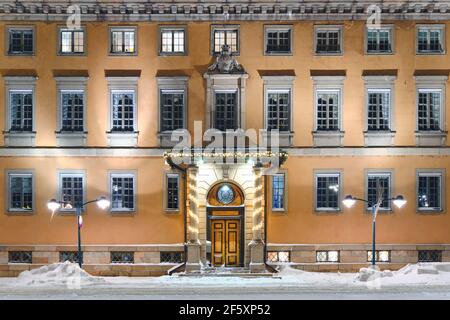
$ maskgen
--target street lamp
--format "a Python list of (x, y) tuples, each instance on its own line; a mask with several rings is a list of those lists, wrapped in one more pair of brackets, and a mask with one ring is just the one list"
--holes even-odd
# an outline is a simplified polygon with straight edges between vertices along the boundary
[(354, 197), (351, 195), (346, 195), (342, 201), (347, 208), (351, 208), (357, 201), (361, 201), (367, 203), (372, 209), (372, 260), (371, 262), (372, 266), (375, 266), (376, 244), (376, 219), (379, 208), (384, 200), (392, 201), (394, 205), (398, 208), (403, 207), (407, 202), (405, 198), (401, 195), (397, 195), (396, 197), (387, 199), (383, 199), (383, 191), (381, 187), (377, 185), (377, 199), (374, 203), (367, 200)]
[[(77, 220), (78, 247), (78, 263), (81, 269), (83, 263), (82, 259), (81, 242), (81, 233), (82, 219), (81, 212), (84, 206), (91, 203), (97, 203), (98, 207), (103, 210), (107, 209), (111, 203), (106, 197), (102, 196), (94, 200), (88, 201), (84, 203), (75, 203), (76, 214)], [(72, 209), (73, 207), (71, 203), (66, 201), (58, 201), (55, 199), (50, 199), (47, 204), (48, 209), (52, 211), (52, 214), (62, 206), (66, 209)]]

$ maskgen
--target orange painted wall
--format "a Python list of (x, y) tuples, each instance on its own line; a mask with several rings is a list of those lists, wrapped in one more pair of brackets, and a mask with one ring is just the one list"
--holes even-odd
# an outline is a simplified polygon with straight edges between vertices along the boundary
[[(183, 70), (189, 74), (188, 121), (191, 131), (195, 120), (204, 120), (205, 84), (202, 76), (213, 59), (210, 54), (210, 23), (192, 22), (188, 24), (188, 55), (179, 57), (158, 57), (157, 52), (157, 23), (138, 23), (138, 46), (138, 55), (124, 57), (108, 56), (108, 23), (87, 23), (87, 55), (82, 57), (57, 56), (57, 24), (36, 22), (36, 55), (32, 57), (5, 57), (5, 31), (0, 33), (0, 68), (2, 75), (16, 73), (20, 70), (35, 70), (39, 78), (36, 85), (36, 146), (55, 146), (56, 114), (56, 84), (53, 78), (53, 70), (88, 70), (90, 78), (87, 87), (87, 144), (91, 147), (105, 147), (108, 121), (108, 96), (105, 69), (141, 69), (138, 91), (138, 126), (140, 147), (157, 147), (157, 92), (155, 76), (158, 70)], [(364, 122), (364, 86), (361, 71), (368, 69), (398, 69), (398, 77), (395, 83), (395, 104), (396, 146), (415, 146), (415, 88), (413, 74), (417, 69), (450, 69), (450, 55), (428, 56), (415, 56), (415, 24), (411, 22), (395, 22), (395, 55), (367, 56), (363, 54), (364, 22), (345, 22), (344, 27), (344, 55), (334, 57), (313, 56), (313, 22), (294, 22), (293, 56), (263, 56), (263, 22), (239, 22), (241, 39), (239, 61), (249, 73), (246, 91), (247, 128), (263, 128), (263, 83), (257, 70), (295, 70), (293, 115), (296, 146), (312, 146), (313, 112), (313, 90), (310, 70), (340, 69), (348, 72), (344, 83), (343, 118), (346, 146), (362, 146)], [(11, 216), (6, 214), (4, 198), (0, 203), (0, 244), (67, 244), (75, 240), (75, 220), (73, 216), (55, 216), (52, 221), (44, 203), (56, 193), (57, 169), (86, 169), (88, 185), (88, 199), (108, 192), (107, 170), (120, 169), (138, 170), (138, 212), (133, 216), (111, 216), (91, 206), (86, 213), (83, 231), (84, 244), (97, 244), (174, 243), (183, 241), (183, 214), (164, 214), (162, 206), (163, 158), (31, 158), (0, 158), (0, 196), (5, 196), (5, 169), (35, 169), (37, 210), (32, 216)], [(278, 243), (370, 243), (370, 218), (360, 206), (335, 215), (316, 214), (313, 209), (313, 169), (342, 169), (345, 193), (364, 195), (364, 168), (394, 168), (395, 193), (403, 193), (409, 201), (405, 208), (379, 217), (378, 238), (381, 243), (450, 243), (450, 219), (446, 212), (439, 215), (420, 215), (415, 212), (415, 168), (442, 168), (450, 170), (448, 158), (442, 157), (313, 157), (301, 158), (290, 157), (286, 165), (289, 175), (289, 212), (285, 214), (268, 214), (268, 241)], [(0, 114), (5, 115), (5, 98), (4, 81), (0, 78)], [(0, 117), (0, 128), (5, 128), (4, 117)], [(446, 111), (446, 124), (450, 123), (450, 112)], [(450, 44), (450, 32), (446, 32), (446, 42)], [(8, 23), (1, 23), (0, 27), (3, 31)], [(446, 101), (450, 101), (449, 89)]]
[[(313, 123), (313, 88), (309, 70), (326, 70), (333, 69), (346, 70), (347, 77), (344, 82), (343, 111), (343, 125), (346, 133), (344, 143), (348, 146), (363, 146), (364, 110), (364, 84), (361, 76), (363, 70), (398, 69), (398, 77), (395, 83), (395, 124), (397, 132), (395, 140), (396, 145), (414, 145), (415, 115), (415, 85), (413, 76), (414, 70), (450, 69), (450, 58), (449, 54), (423, 56), (415, 55), (415, 22), (395, 22), (395, 55), (364, 55), (364, 22), (344, 22), (344, 54), (340, 56), (313, 56), (313, 22), (293, 22), (293, 56), (263, 56), (264, 22), (240, 22), (241, 48), (238, 60), (250, 74), (246, 90), (247, 100), (247, 128), (263, 128), (263, 82), (257, 70), (295, 70), (297, 77), (294, 84), (294, 144), (298, 146), (311, 146)], [(36, 88), (37, 97), (36, 106), (36, 145), (41, 146), (55, 146), (56, 110), (56, 86), (53, 76), (53, 70), (88, 70), (90, 78), (87, 87), (88, 115), (88, 146), (106, 146), (106, 132), (108, 128), (108, 93), (104, 70), (117, 69), (127, 69), (142, 70), (138, 88), (139, 102), (138, 114), (139, 142), (140, 147), (157, 146), (157, 86), (155, 76), (158, 70), (182, 70), (189, 75), (188, 117), (189, 129), (193, 129), (193, 120), (204, 120), (205, 84), (202, 76), (213, 59), (210, 54), (210, 22), (192, 22), (187, 24), (188, 38), (188, 55), (171, 57), (157, 55), (158, 23), (144, 23), (132, 24), (138, 26), (138, 56), (108, 56), (108, 23), (86, 23), (87, 33), (87, 55), (82, 57), (57, 56), (57, 26), (62, 24), (35, 22), (37, 34), (36, 55), (32, 57), (0, 56), (0, 69), (3, 75), (12, 74), (18, 69), (35, 70), (39, 77)], [(5, 52), (5, 32), (0, 32), (0, 52)], [(5, 100), (4, 84), (0, 80), (0, 102)], [(446, 42), (450, 44), (450, 32), (446, 32)], [(0, 103), (0, 114), (4, 114), (4, 103)], [(1, 23), (1, 27), (18, 24)], [(450, 101), (450, 90), (447, 90), (447, 101)], [(0, 128), (4, 128), (3, 117), (0, 121)], [(450, 115), (447, 111), (446, 118), (448, 124)]]

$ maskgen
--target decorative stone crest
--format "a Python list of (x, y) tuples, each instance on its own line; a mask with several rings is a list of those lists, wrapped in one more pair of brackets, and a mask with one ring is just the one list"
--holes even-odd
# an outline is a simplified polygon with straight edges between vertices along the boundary
[(208, 68), (208, 73), (227, 73), (225, 74), (234, 73), (245, 73), (244, 68), (239, 64), (231, 51), (230, 46), (224, 44), (221, 49), (220, 54), (216, 57), (216, 61)]

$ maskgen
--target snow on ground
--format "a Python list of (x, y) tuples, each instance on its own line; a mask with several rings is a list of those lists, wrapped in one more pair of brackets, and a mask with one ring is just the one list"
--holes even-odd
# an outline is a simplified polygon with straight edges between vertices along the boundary
[(354, 298), (383, 299), (419, 298), (450, 299), (450, 263), (422, 263), (408, 265), (397, 271), (380, 271), (369, 268), (362, 268), (359, 273), (331, 273), (309, 272), (295, 269), (289, 264), (282, 266), (280, 272), (274, 277), (265, 277), (247, 278), (232, 276), (188, 276), (181, 274), (157, 277), (95, 277), (90, 275), (76, 265), (68, 262), (54, 264), (21, 273), (18, 278), (0, 278), (0, 299), (35, 299), (39, 298), (58, 299), (82, 299), (87, 297), (101, 299), (163, 299), (232, 299), (309, 299), (313, 298), (336, 299)]

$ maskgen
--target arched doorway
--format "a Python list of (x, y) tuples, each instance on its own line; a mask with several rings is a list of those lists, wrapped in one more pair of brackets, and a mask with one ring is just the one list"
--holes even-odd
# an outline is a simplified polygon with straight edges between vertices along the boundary
[(245, 209), (244, 204), (244, 194), (238, 185), (229, 181), (223, 181), (215, 184), (211, 187), (207, 195), (207, 239), (211, 244), (211, 250), (207, 254), (207, 259), (215, 266), (220, 266), (235, 267), (244, 265), (244, 213)]

